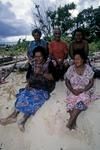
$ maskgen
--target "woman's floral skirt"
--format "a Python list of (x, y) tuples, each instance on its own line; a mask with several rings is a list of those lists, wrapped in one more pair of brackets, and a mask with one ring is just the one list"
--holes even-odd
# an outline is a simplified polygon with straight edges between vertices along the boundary
[(18, 94), (16, 95), (17, 99), (15, 103), (15, 106), (16, 110), (25, 114), (31, 114), (29, 115), (34, 114), (35, 114), (35, 113), (45, 102), (45, 101), (49, 99), (49, 95), (48, 91), (45, 91), (41, 89), (36, 90), (38, 89), (31, 89), (31, 90), (24, 88), (25, 89), (20, 89)]

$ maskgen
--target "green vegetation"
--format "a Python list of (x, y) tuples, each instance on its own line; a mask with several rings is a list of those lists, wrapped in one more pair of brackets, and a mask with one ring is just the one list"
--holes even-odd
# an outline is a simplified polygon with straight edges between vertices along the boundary
[[(61, 28), (62, 32), (62, 39), (63, 39), (69, 43), (71, 39), (70, 37), (69, 39), (69, 35), (72, 35), (74, 30), (78, 28), (82, 28), (83, 29), (85, 34), (85, 38), (88, 40), (90, 47), (90, 49), (91, 53), (95, 51), (99, 51), (100, 49), (100, 14), (100, 6), (98, 6), (98, 8), (93, 9), (95, 8), (91, 7), (83, 10), (76, 16), (78, 17), (73, 17), (72, 13), (73, 11), (73, 14), (76, 7), (77, 6), (73, 3), (69, 3), (71, 4), (66, 4), (66, 5), (61, 7), (61, 6), (56, 10), (48, 9), (46, 12), (45, 11), (47, 20), (44, 20), (42, 15), (42, 17), (40, 16), (41, 12), (39, 10), (39, 4), (38, 7), (37, 13), (36, 15), (38, 22), (40, 26), (39, 27), (44, 34), (44, 36), (46, 32), (47, 34), (47, 29), (51, 29), (51, 30), (48, 30), (48, 34), (46, 36), (48, 35), (47, 40), (48, 38), (50, 42), (50, 36), (52, 40), (52, 31), (53, 30), (55, 26), (59, 26)], [(44, 23), (47, 22), (47, 24)], [(49, 19), (49, 23), (48, 21)]]
[(21, 42), (21, 39), (19, 39), (16, 45), (9, 46), (8, 44), (7, 46), (5, 45), (1, 46), (0, 49), (0, 55), (5, 56), (5, 55), (10, 56), (15, 56), (22, 55), (22, 54), (27, 52), (27, 47), (29, 42), (27, 41), (25, 40), (27, 39), (23, 39)]
[(100, 40), (92, 42), (89, 44), (90, 53), (96, 52), (100, 52)]
[[(37, 8), (37, 13), (36, 15), (38, 23), (40, 30), (44, 33), (45, 37), (46, 40), (49, 41), (53, 38), (52, 34), (52, 30), (53, 30), (55, 26), (60, 26), (60, 27), (62, 31), (62, 39), (63, 39), (69, 43), (70, 43), (71, 39), (71, 37), (70, 37), (73, 33), (74, 30), (78, 28), (82, 28), (83, 29), (85, 34), (85, 38), (88, 40), (90, 48), (90, 53), (97, 52), (95, 51), (100, 51), (100, 6), (98, 6), (98, 8), (93, 9), (95, 8), (91, 7), (83, 10), (76, 16), (78, 17), (73, 17), (72, 12), (75, 10), (76, 6), (74, 3), (70, 3), (72, 4), (68, 4), (62, 7), (61, 6), (56, 10), (52, 11), (51, 9), (45, 12), (47, 20), (44, 20), (42, 16), (40, 15), (43, 13), (39, 12), (39, 5), (35, 8)], [(0, 54), (5, 55), (18, 55), (22, 54), (27, 51), (27, 47), (29, 42), (27, 42), (25, 38), (24, 40), (19, 39), (16, 45), (3, 47), (0, 47)]]

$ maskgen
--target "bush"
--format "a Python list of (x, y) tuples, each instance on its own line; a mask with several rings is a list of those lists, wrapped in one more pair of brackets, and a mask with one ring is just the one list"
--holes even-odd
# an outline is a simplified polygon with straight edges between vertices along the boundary
[(90, 44), (89, 45), (90, 53), (96, 52), (100, 51), (100, 40), (93, 42)]

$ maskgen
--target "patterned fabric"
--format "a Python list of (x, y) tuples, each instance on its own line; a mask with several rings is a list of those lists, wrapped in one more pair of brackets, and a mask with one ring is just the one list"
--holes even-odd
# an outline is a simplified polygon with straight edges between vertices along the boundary
[(34, 70), (34, 74), (36, 70), (39, 69), (41, 73), (47, 73), (48, 71), (48, 67), (50, 60), (47, 60), (45, 63), (37, 64), (34, 59), (31, 63), (32, 69)]
[[(93, 78), (94, 73), (92, 69), (89, 65), (86, 64), (84, 73), (82, 74), (84, 75), (78, 75), (76, 71), (75, 72), (75, 67), (74, 65), (70, 66), (65, 75), (65, 79), (68, 78), (66, 79), (70, 80), (71, 85), (73, 89), (84, 89), (87, 84), (88, 86), (89, 80)], [(71, 109), (75, 108), (79, 109), (79, 107), (83, 108), (84, 111), (83, 103), (84, 104), (86, 108), (87, 108), (87, 107), (91, 100), (95, 100), (94, 92), (94, 88), (91, 88), (91, 89), (78, 95), (78, 96), (75, 95), (70, 91), (68, 89), (67, 94), (67, 98), (66, 96), (67, 102), (67, 109), (69, 110), (73, 110)]]
[[(49, 60), (48, 59), (45, 63), (41, 64), (37, 64), (33, 61), (34, 62), (30, 65), (29, 63), (29, 67), (26, 75), (26, 78), (29, 84), (32, 88), (41, 89), (51, 92), (52, 92), (55, 87), (55, 81), (53, 80), (49, 80), (44, 77), (44, 73), (48, 73), (52, 74), (52, 75), (54, 78), (55, 80), (55, 69), (52, 62)], [(35, 73), (35, 70), (39, 67), (40, 67), (41, 73), (39, 74)]]
[[(34, 72), (30, 74), (29, 80), (28, 81), (31, 87), (33, 88), (46, 90), (50, 91), (48, 90), (52, 91), (49, 89), (53, 87), (51, 86), (55, 87), (52, 85), (54, 85), (54, 81), (50, 81), (46, 79), (43, 75), (44, 73), (48, 73), (49, 72), (48, 68), (49, 70), (49, 62), (48, 59), (45, 63), (39, 64), (35, 63), (35, 61), (31, 64), (32, 68), (33, 71), (34, 69)], [(37, 69), (40, 70), (40, 74), (35, 74), (35, 72)]]
[(41, 89), (42, 90), (31, 89), (31, 90), (24, 88), (26, 89), (20, 89), (18, 94), (16, 95), (17, 99), (15, 105), (16, 110), (25, 114), (30, 114), (30, 115), (35, 113), (45, 102), (45, 101), (49, 99), (49, 94), (48, 92)]
[(15, 104), (15, 108), (20, 112), (23, 112), (25, 114), (33, 114), (43, 105), (45, 101), (49, 99), (50, 94), (49, 93), (53, 90), (55, 86), (55, 82), (53, 80), (51, 81), (46, 79), (43, 75), (44, 74), (38, 74), (38, 75), (34, 73), (34, 70), (38, 67), (40, 67), (42, 72), (44, 73), (48, 72), (49, 68), (49, 63), (38, 64), (37, 65), (34, 61), (32, 65), (29, 66), (31, 67), (29, 71), (29, 74), (27, 79), (29, 87), (29, 88), (20, 89), (18, 94), (16, 95), (17, 99)]
[(82, 110), (86, 110), (87, 108), (85, 104), (81, 101), (79, 102), (75, 105), (75, 109)]

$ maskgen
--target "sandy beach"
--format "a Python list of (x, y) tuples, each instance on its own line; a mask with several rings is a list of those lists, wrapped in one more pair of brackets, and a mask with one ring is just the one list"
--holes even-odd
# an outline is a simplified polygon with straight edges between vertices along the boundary
[[(5, 126), (0, 126), (0, 149), (3, 150), (99, 150), (100, 148), (100, 100), (97, 100), (93, 102), (91, 102), (87, 111), (82, 112), (78, 118), (77, 122), (78, 126), (77, 125), (77, 130), (70, 131), (66, 128), (66, 124), (69, 117), (69, 115), (66, 111), (66, 102), (65, 104), (66, 96), (66, 88), (64, 84), (65, 83), (61, 81), (57, 82), (55, 90), (51, 93), (51, 96), (49, 100), (38, 110), (36, 114), (29, 119), (26, 124), (25, 132), (23, 133), (19, 130), (17, 125), (16, 123)], [(0, 118), (8, 116), (13, 110), (14, 108), (14, 104), (16, 99), (15, 96), (18, 91), (18, 89), (24, 87), (25, 85), (24, 80), (25, 82), (25, 73), (20, 74), (18, 73), (12, 73), (7, 79), (8, 83), (0, 85)], [(96, 93), (99, 94), (100, 90), (100, 80), (96, 79), (95, 83), (96, 89)], [(20, 119), (21, 115), (17, 118)]]

